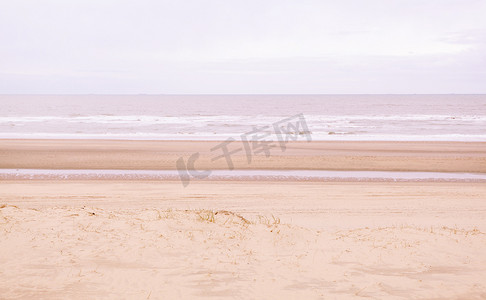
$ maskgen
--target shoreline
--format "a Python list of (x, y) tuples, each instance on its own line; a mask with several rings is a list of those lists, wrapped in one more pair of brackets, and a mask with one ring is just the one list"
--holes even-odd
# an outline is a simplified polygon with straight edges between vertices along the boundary
[[(230, 138), (236, 138), (240, 137), (241, 133), (235, 133), (223, 135), (205, 135), (188, 137), (175, 134), (173, 135), (149, 135), (145, 136), (120, 134), (121, 135), (105, 134), (100, 134), (96, 135), (90, 134), (83, 135), (57, 134), (40, 134), (36, 135), (30, 134), (12, 134), (0, 133), (0, 140), (69, 140), (118, 141), (163, 142), (185, 142), (197, 141), (202, 142), (206, 141), (217, 142), (222, 142)], [(312, 133), (312, 140), (318, 142), (458, 142), (473, 143), (477, 142), (482, 143), (486, 142), (486, 135), (477, 134), (473, 135), (452, 134), (448, 135), (401, 135), (399, 136), (391, 134), (387, 135), (363, 135), (359, 136), (351, 134), (341, 133), (322, 133), (320, 134)], [(271, 139), (276, 140), (276, 135)]]

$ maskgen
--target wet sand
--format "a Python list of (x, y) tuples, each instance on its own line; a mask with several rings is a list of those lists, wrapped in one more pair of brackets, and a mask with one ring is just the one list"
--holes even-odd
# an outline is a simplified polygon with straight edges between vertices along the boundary
[[(399, 171), (462, 172), (486, 173), (486, 142), (334, 142), (314, 141), (309, 143), (305, 142), (289, 142), (284, 153), (278, 144), (271, 148), (269, 158), (263, 152), (256, 155), (252, 152), (250, 164), (242, 143), (236, 142), (228, 145), (229, 151), (241, 149), (231, 156), (235, 169), (265, 169), (338, 170)], [(0, 140), (0, 168), (13, 169), (19, 168), (38, 169), (122, 169), (145, 170), (172, 170), (176, 168), (176, 162), (181, 156), (185, 161), (194, 153), (199, 152), (200, 156), (195, 163), (196, 169), (228, 169), (228, 164), (225, 158), (213, 160), (223, 153), (221, 149), (210, 150), (221, 143), (213, 141), (131, 141), (109, 140)]]

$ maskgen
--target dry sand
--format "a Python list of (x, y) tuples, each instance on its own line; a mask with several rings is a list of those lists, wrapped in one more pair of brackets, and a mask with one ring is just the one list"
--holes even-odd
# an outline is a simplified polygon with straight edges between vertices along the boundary
[(389, 299), (436, 298), (480, 299), (486, 296), (486, 185), (478, 183), (370, 183), (242, 182), (195, 182), (184, 189), (179, 182), (119, 181), (2, 181), (0, 186), (0, 294), (2, 299), (79, 299), (96, 298), (169, 299), (222, 298), (261, 299), (384, 298)]

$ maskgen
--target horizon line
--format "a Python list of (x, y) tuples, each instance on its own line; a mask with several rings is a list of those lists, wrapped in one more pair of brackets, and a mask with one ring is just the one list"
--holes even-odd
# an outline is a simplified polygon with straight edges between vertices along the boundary
[(302, 96), (306, 95), (311, 96), (322, 96), (329, 95), (327, 96), (348, 95), (486, 95), (486, 91), (485, 93), (0, 93), (0, 96), (71, 96), (121, 96), (195, 96), (264, 96)]

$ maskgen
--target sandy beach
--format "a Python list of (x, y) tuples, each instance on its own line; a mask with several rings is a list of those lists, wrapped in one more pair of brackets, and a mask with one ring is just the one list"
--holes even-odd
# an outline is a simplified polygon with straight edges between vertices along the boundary
[[(486, 244), (486, 185), (482, 182), (353, 182), (195, 181), (185, 188), (177, 181), (119, 180), (0, 180), (0, 293), (4, 299), (55, 298), (124, 298), (149, 299), (174, 298), (192, 299), (199, 298), (284, 299), (359, 298), (364, 297), (394, 299), (425, 298), (485, 298), (486, 256), (483, 249)], [(433, 142), (313, 142), (289, 144), (285, 153), (258, 157), (249, 165), (243, 155), (234, 157), (236, 169), (304, 169), (440, 171), (485, 173), (485, 143)], [(211, 162), (210, 148), (218, 142), (3, 140), (0, 144), (0, 168), (94, 169), (174, 169), (176, 158), (201, 152), (201, 167), (224, 168), (224, 164)]]
[(52, 298), (125, 298), (148, 299), (179, 298), (190, 299), (201, 298), (282, 299), (360, 298), (364, 297), (394, 299), (427, 298), (479, 299), (486, 295), (486, 256), (483, 251), (486, 240), (486, 185), (470, 183), (363, 183), (195, 182), (185, 189), (177, 182), (118, 181), (114, 182), (86, 181), (4, 181), (0, 183), (1, 269), (0, 293), (4, 299)]
[(63, 299), (196, 299), (294, 300), (324, 299), (486, 299), (486, 6), (486, 1), (318, 1), (47, 1), (2, 1), (0, 15), (0, 300)]

